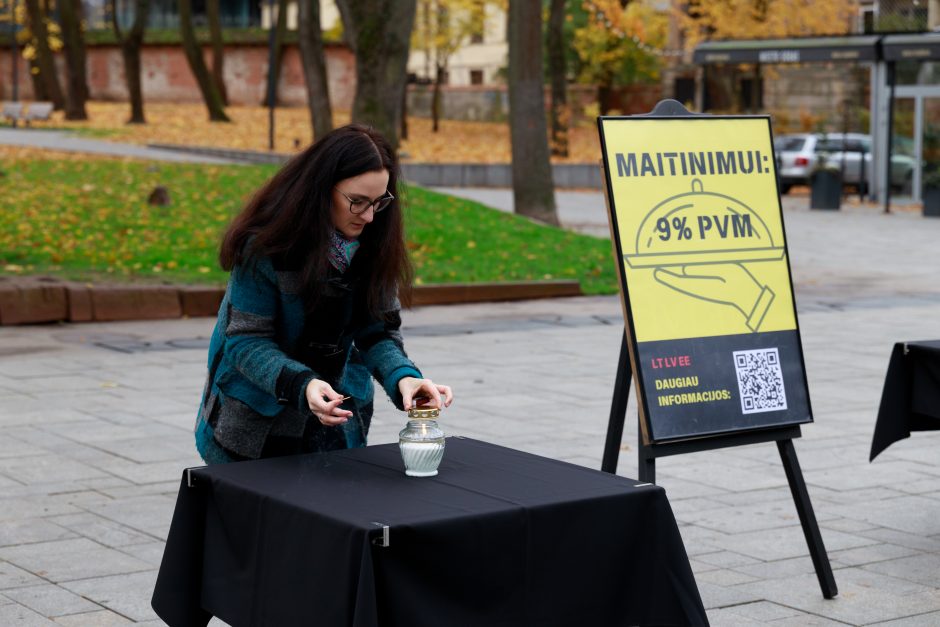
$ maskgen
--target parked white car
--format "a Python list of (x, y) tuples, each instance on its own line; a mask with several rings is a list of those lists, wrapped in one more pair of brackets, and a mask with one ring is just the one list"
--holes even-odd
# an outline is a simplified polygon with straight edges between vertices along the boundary
[[(812, 172), (821, 159), (825, 159), (843, 172), (843, 184), (857, 187), (864, 186), (872, 166), (871, 135), (857, 133), (829, 133), (825, 134), (789, 134), (777, 136), (774, 141), (781, 193), (787, 193), (793, 185), (808, 184)], [(891, 175), (891, 186), (901, 189), (910, 189), (916, 159), (906, 153), (910, 148), (902, 142), (902, 138), (895, 138), (897, 143), (893, 148)]]

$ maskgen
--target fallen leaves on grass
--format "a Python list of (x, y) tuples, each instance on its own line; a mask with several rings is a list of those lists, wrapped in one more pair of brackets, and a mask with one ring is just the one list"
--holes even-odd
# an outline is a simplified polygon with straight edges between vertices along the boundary
[[(49, 274), (86, 281), (99, 279), (220, 284), (228, 278), (216, 261), (221, 234), (245, 201), (277, 169), (272, 166), (224, 166), (131, 161), (19, 159), (9, 169), (0, 186), (0, 274)], [(616, 286), (609, 241), (536, 224), (525, 218), (506, 214), (475, 203), (413, 187), (403, 190), (408, 246), (416, 271), (416, 284), (566, 278), (578, 279), (587, 293), (614, 292)], [(146, 203), (146, 192), (161, 183), (171, 189), (173, 204), (157, 208)]]
[[(141, 144), (162, 143), (220, 147), (264, 151), (268, 150), (268, 109), (257, 106), (231, 106), (226, 109), (232, 123), (208, 122), (205, 106), (200, 103), (146, 103), (145, 110), (147, 125), (130, 125), (125, 123), (128, 116), (128, 104), (90, 101), (87, 106), (89, 117), (88, 121), (65, 121), (58, 112), (46, 126), (74, 129), (86, 133), (90, 139)], [(508, 124), (504, 122), (479, 122), (442, 120), (439, 133), (431, 132), (431, 119), (408, 117), (408, 138), (401, 142), (401, 158), (414, 162), (469, 163), (510, 163), (511, 153)], [(290, 153), (306, 147), (312, 138), (308, 108), (299, 107), (275, 109), (275, 151)], [(560, 162), (595, 163), (601, 158), (596, 128), (592, 125), (573, 127), (570, 132), (570, 156), (566, 159), (553, 159)], [(334, 125), (349, 123), (349, 111), (334, 111)]]

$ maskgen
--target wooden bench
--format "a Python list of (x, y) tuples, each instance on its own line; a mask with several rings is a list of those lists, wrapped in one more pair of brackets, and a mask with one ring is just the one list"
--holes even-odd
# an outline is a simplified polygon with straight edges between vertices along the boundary
[(23, 121), (28, 127), (32, 121), (48, 121), (51, 117), (54, 107), (53, 103), (40, 101), (40, 102), (25, 103), (17, 102), (4, 102), (2, 106), (2, 118), (9, 121), (15, 125), (17, 121)]
[(20, 119), (23, 112), (23, 104), (18, 102), (4, 102), (2, 106), (2, 117), (4, 120), (8, 120), (14, 123)]

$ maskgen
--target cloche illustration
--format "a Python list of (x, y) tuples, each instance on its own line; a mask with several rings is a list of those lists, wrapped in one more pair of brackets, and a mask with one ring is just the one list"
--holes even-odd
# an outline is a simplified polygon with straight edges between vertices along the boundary
[(663, 200), (648, 213), (637, 232), (634, 250), (624, 250), (625, 261), (633, 268), (641, 268), (775, 260), (783, 257), (784, 249), (783, 242), (775, 242), (765, 222), (756, 212), (740, 201), (725, 194), (704, 191), (702, 182), (696, 178), (692, 183), (692, 190)]

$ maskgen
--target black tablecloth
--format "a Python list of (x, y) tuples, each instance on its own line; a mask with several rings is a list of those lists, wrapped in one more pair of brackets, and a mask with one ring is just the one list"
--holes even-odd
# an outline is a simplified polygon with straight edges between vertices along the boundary
[[(192, 470), (193, 488), (184, 476), (152, 602), (157, 613), (171, 626), (205, 625), (212, 614), (233, 625), (420, 626), (572, 626), (708, 624), (669, 502), (662, 488), (470, 439), (448, 438), (439, 476), (429, 478), (405, 477), (397, 445), (235, 463)], [(389, 547), (373, 545), (378, 521), (390, 527)]]
[(940, 340), (898, 343), (894, 346), (889, 364), (872, 442), (870, 461), (894, 442), (909, 437), (912, 431), (940, 429)]

